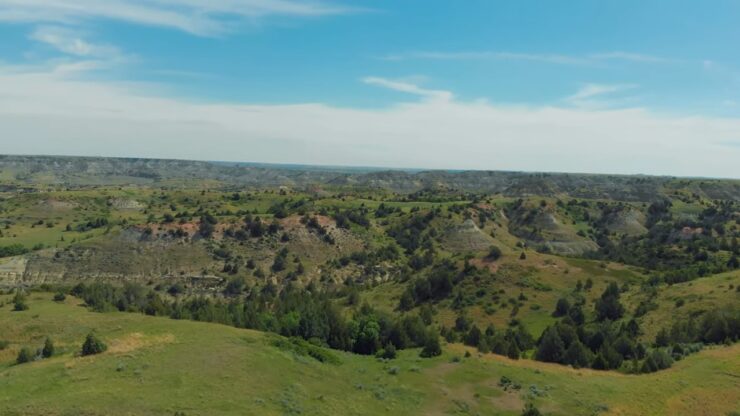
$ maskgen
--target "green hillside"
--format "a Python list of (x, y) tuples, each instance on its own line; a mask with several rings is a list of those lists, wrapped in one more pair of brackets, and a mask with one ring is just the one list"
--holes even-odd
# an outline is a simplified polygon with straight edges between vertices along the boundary
[[(515, 361), (490, 354), (481, 355), (462, 345), (447, 345), (442, 356), (431, 359), (419, 359), (417, 350), (402, 351), (398, 359), (385, 362), (373, 358), (332, 351), (339, 363), (325, 363), (276, 345), (282, 337), (215, 324), (182, 321), (125, 313), (96, 313), (79, 306), (79, 301), (69, 297), (62, 303), (53, 302), (49, 293), (32, 293), (27, 311), (13, 312), (7, 295), (0, 310), (3, 337), (11, 343), (0, 354), (0, 407), (5, 415), (220, 415), (271, 414), (362, 415), (447, 414), (518, 415), (526, 402), (532, 401), (547, 415), (721, 415), (740, 410), (740, 345), (708, 348), (659, 373), (639, 376), (589, 370), (576, 370), (557, 365), (524, 360)], [(40, 347), (48, 336), (54, 340), (58, 352), (51, 358), (16, 366), (14, 359), (21, 346)], [(76, 356), (87, 332), (94, 331), (110, 346), (104, 354), (85, 357)], [(465, 351), (473, 352), (471, 357), (464, 357)]]

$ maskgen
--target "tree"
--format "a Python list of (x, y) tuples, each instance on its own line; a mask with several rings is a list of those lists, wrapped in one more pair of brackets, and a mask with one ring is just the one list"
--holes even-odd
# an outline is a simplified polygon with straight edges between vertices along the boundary
[(217, 224), (217, 220), (209, 214), (200, 217), (199, 233), (202, 237), (207, 238), (211, 238), (215, 230), (215, 224)]
[(42, 357), (46, 358), (50, 358), (54, 354), (55, 348), (53, 342), (50, 338), (46, 338), (43, 349), (42, 350)]
[(465, 340), (465, 344), (471, 346), (476, 347), (479, 345), (481, 338), (481, 332), (479, 328), (475, 325), (473, 325), (466, 335)]
[(521, 352), (516, 342), (510, 342), (507, 351), (507, 357), (513, 359), (517, 360), (520, 358)]
[(34, 357), (32, 351), (27, 347), (23, 347), (19, 352), (16, 361), (17, 364), (21, 364), (26, 363), (32, 361)]
[(554, 326), (552, 326), (547, 328), (547, 329), (540, 340), (539, 346), (536, 352), (535, 358), (540, 361), (551, 362), (562, 362), (565, 352), (564, 344), (557, 330)]
[(658, 347), (667, 347), (670, 341), (668, 331), (664, 328), (663, 328), (656, 334), (655, 345)]
[(399, 310), (407, 311), (413, 308), (415, 303), (413, 293), (410, 287), (406, 290), (405, 290), (401, 296), (399, 303)]
[(430, 331), (427, 337), (427, 339), (421, 352), (419, 357), (425, 358), (429, 358), (441, 355), (442, 352), (438, 337), (435, 331)]
[(464, 332), (469, 330), (470, 326), (470, 321), (466, 315), (465, 314), (461, 314), (457, 316), (455, 323), (455, 330), (459, 332)]
[(555, 310), (553, 314), (554, 317), (559, 317), (567, 315), (570, 309), (570, 304), (566, 298), (560, 298), (557, 302)]
[(395, 346), (394, 345), (394, 344), (389, 342), (382, 350), (378, 351), (378, 356), (379, 358), (390, 359), (395, 359), (397, 355), (397, 351)]
[(608, 363), (601, 353), (597, 354), (593, 361), (591, 365), (593, 369), (602, 370), (607, 370), (609, 367)]
[(491, 246), (489, 249), (489, 254), (488, 252), (487, 258), (492, 261), (496, 261), (497, 260), (502, 256), (502, 252), (500, 248), (496, 246)]
[(589, 349), (578, 340), (572, 342), (565, 354), (564, 362), (574, 367), (574, 368), (589, 367), (591, 363), (592, 355), (593, 355)]
[(28, 306), (25, 302), (25, 297), (21, 291), (19, 289), (13, 299), (14, 307), (14, 311), (23, 311), (28, 310)]
[(243, 292), (245, 285), (244, 279), (238, 277), (230, 280), (227, 284), (223, 292), (226, 296), (235, 296), (240, 294)]
[(608, 319), (613, 321), (622, 317), (624, 313), (624, 307), (619, 301), (620, 291), (616, 283), (612, 282), (608, 286), (603, 293), (600, 299), (596, 299), (595, 308), (597, 315), (597, 320), (602, 321)]
[(531, 403), (527, 403), (524, 408), (521, 415), (524, 416), (541, 416), (541, 412)]
[(569, 308), (568, 316), (573, 322), (577, 326), (582, 325), (585, 321), (585, 316), (582, 309), (580, 305), (575, 305)]
[(103, 352), (107, 350), (107, 345), (97, 338), (93, 333), (89, 333), (87, 336), (85, 341), (82, 346), (81, 355), (84, 356), (98, 354)]

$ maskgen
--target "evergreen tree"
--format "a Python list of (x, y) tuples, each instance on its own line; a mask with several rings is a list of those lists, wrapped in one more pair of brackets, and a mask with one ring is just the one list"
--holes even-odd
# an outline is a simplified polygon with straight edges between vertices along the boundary
[(19, 352), (18, 357), (17, 355), (16, 362), (17, 364), (21, 364), (29, 362), (33, 360), (34, 358), (32, 351), (27, 347), (23, 347)]
[(539, 346), (534, 357), (539, 361), (552, 362), (562, 362), (565, 352), (564, 344), (557, 330), (554, 326), (551, 326), (546, 329), (540, 340)]
[(429, 358), (441, 355), (442, 352), (438, 337), (438, 336), (434, 331), (430, 331), (428, 335), (424, 346), (420, 354), (421, 357), (425, 358)]
[(516, 342), (511, 342), (507, 350), (507, 357), (513, 359), (519, 359), (521, 354), (521, 352), (518, 347)]
[(471, 346), (476, 347), (479, 345), (481, 338), (481, 332), (479, 328), (474, 324), (468, 333), (465, 338), (465, 344)]
[(541, 412), (531, 403), (527, 403), (524, 408), (521, 415), (524, 416), (541, 416)]
[(107, 350), (107, 345), (97, 338), (93, 333), (89, 333), (87, 336), (85, 341), (82, 346), (81, 355), (84, 356), (98, 354), (103, 352)]
[(565, 354), (564, 361), (565, 364), (569, 364), (575, 368), (586, 368), (590, 366), (593, 354), (587, 347), (580, 342), (580, 340), (575, 340), (577, 341), (572, 342)]
[(620, 292), (616, 282), (611, 282), (600, 297), (595, 304), (595, 308), (597, 315), (597, 320), (602, 321), (608, 319), (613, 321), (621, 318), (624, 313), (624, 307), (619, 301)]
[(19, 289), (13, 299), (14, 306), (13, 310), (16, 311), (23, 311), (28, 310), (28, 306), (25, 302), (25, 296)]
[(50, 338), (46, 338), (43, 349), (42, 350), (42, 357), (47, 358), (53, 356), (55, 349), (54, 345), (51, 339)]
[(555, 311), (553, 312), (553, 316), (556, 317), (561, 317), (567, 315), (570, 309), (570, 304), (566, 298), (560, 298), (557, 302)]

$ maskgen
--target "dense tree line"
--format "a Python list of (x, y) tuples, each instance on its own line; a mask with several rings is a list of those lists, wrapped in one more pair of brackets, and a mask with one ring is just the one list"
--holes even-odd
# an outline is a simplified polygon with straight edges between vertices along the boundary
[(202, 296), (170, 301), (153, 291), (136, 284), (128, 283), (121, 287), (100, 283), (88, 284), (79, 284), (72, 289), (72, 294), (83, 299), (90, 308), (97, 311), (119, 310), (182, 319), (220, 323), (237, 327), (277, 333), (289, 337), (299, 337), (318, 345), (363, 354), (375, 354), (382, 349), (388, 349), (390, 344), (395, 349), (429, 346), (429, 354), (436, 355), (437, 332), (429, 327), (430, 319), (425, 322), (421, 316), (408, 314), (397, 317), (378, 311), (365, 304), (355, 311), (351, 317), (346, 317), (328, 294), (311, 286), (305, 289), (290, 285), (278, 292), (277, 286), (269, 284), (258, 290), (251, 290), (244, 299), (216, 300)]

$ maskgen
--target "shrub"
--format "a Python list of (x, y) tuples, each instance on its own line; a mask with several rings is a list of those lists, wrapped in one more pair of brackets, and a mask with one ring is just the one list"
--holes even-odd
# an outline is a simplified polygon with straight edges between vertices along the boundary
[(553, 312), (553, 316), (555, 317), (559, 317), (567, 315), (570, 309), (570, 304), (566, 298), (560, 298), (557, 302), (555, 311)]
[(381, 350), (376, 354), (378, 358), (389, 359), (395, 359), (397, 355), (396, 347), (392, 343), (388, 343), (385, 347), (385, 348)]
[(5, 340), (0, 340), (0, 351), (5, 350), (9, 345), (9, 341)]
[(541, 416), (541, 412), (531, 403), (527, 403), (524, 408), (522, 412), (522, 416)]
[(429, 358), (441, 355), (442, 352), (438, 337), (436, 333), (430, 333), (420, 354), (421, 358)]
[(53, 342), (49, 337), (45, 341), (44, 346), (41, 352), (42, 357), (46, 358), (50, 358), (54, 354), (55, 348)]
[(55, 294), (53, 298), (53, 301), (57, 302), (61, 302), (65, 301), (66, 297), (66, 296), (63, 292), (59, 292)]
[(13, 299), (14, 307), (13, 311), (23, 311), (28, 310), (28, 306), (25, 302), (25, 297), (19, 290), (14, 297)]
[(82, 346), (81, 355), (84, 356), (98, 354), (103, 352), (107, 350), (107, 345), (97, 338), (93, 333), (89, 333), (87, 336), (85, 341)]
[(487, 256), (488, 259), (493, 261), (497, 260), (502, 256), (502, 252), (500, 248), (496, 246), (491, 246), (489, 250), (489, 252)]
[(21, 364), (29, 362), (33, 360), (34, 356), (31, 350), (27, 347), (23, 347), (19, 352), (16, 361), (17, 364)]

